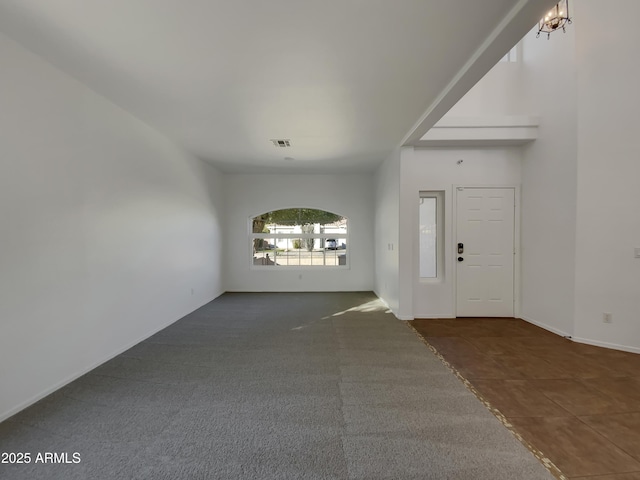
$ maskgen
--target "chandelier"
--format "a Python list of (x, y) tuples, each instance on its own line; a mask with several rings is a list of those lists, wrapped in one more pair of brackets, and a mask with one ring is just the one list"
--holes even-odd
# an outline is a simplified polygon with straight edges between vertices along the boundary
[(540, 37), (540, 33), (547, 33), (547, 37), (549, 38), (551, 33), (561, 28), (564, 32), (567, 23), (573, 23), (569, 17), (569, 13), (568, 0), (562, 0), (548, 11), (545, 15), (539, 22), (539, 28), (536, 37)]

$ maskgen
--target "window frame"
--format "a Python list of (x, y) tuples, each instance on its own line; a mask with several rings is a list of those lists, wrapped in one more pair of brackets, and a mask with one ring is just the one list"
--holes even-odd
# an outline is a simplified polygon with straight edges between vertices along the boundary
[[(350, 221), (348, 217), (336, 213), (346, 220), (346, 233), (325, 232), (319, 233), (253, 233), (253, 220), (257, 215), (250, 216), (247, 223), (248, 235), (248, 258), (250, 270), (259, 271), (302, 270), (350, 270), (350, 259), (351, 255), (348, 254), (350, 243)], [(294, 240), (317, 239), (321, 241), (329, 239), (344, 239), (346, 247), (343, 251), (346, 257), (344, 266), (339, 264), (333, 265), (257, 265), (254, 262), (254, 251), (253, 247), (255, 239), (272, 240)], [(341, 250), (336, 248), (336, 257)], [(322, 251), (326, 256), (326, 247)], [(304, 207), (286, 207), (289, 208), (306, 208)], [(329, 210), (323, 210), (332, 214)], [(268, 267), (277, 267), (276, 269)], [(283, 209), (276, 209), (275, 211)]]

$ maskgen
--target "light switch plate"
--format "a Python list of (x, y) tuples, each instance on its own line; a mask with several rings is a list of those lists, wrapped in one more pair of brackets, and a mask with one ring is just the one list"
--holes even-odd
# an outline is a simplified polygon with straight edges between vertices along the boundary
[(640, 247), (636, 247), (635, 249), (634, 247), (634, 257), (636, 258), (640, 258)]

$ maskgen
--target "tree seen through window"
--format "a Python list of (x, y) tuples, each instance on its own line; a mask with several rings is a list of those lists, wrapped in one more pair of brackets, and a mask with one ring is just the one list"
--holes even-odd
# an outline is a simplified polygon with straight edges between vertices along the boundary
[(252, 265), (258, 267), (330, 267), (347, 266), (347, 219), (341, 215), (323, 210), (307, 208), (289, 208), (264, 213), (251, 218)]

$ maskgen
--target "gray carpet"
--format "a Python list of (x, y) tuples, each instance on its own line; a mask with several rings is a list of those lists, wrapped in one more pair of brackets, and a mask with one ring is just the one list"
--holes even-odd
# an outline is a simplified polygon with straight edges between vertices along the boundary
[(0, 424), (0, 452), (79, 452), (82, 461), (76, 464), (0, 465), (1, 479), (284, 479), (549, 479), (553, 477), (429, 350), (407, 326), (387, 312), (371, 293), (224, 294), (224, 295), (24, 411)]

